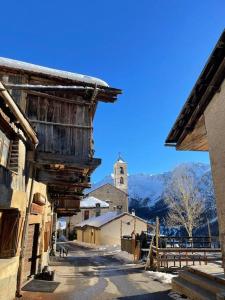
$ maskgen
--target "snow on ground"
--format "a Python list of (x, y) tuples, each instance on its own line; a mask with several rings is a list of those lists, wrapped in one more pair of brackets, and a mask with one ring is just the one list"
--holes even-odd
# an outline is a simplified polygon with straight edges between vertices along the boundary
[(169, 274), (170, 273), (159, 272), (151, 271), (147, 271), (147, 272), (153, 280), (159, 281), (159, 282), (167, 284), (171, 284), (172, 280), (172, 278), (177, 277), (177, 275)]
[(171, 299), (178, 300), (185, 300), (183, 299), (187, 300), (191, 300), (190, 299), (185, 297), (185, 298), (178, 294), (174, 292), (170, 292), (168, 295)]

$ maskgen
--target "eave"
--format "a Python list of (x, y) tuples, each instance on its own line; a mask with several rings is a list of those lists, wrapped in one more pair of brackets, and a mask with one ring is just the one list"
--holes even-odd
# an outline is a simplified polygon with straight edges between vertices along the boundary
[(196, 124), (211, 100), (213, 98), (214, 94), (218, 92), (221, 84), (225, 77), (225, 30), (223, 32), (198, 79), (193, 88), (177, 119), (176, 120), (165, 142), (165, 146), (175, 146), (180, 145), (187, 135), (192, 132)]
[(35, 132), (27, 118), (24, 116), (22, 112), (16, 104), (11, 96), (5, 88), (3, 84), (0, 81), (0, 95), (4, 101), (6, 106), (8, 106), (10, 110), (14, 116), (16, 120), (19, 124), (18, 126), (20, 126), (24, 132), (25, 134), (29, 139), (35, 146), (38, 144), (38, 139)]

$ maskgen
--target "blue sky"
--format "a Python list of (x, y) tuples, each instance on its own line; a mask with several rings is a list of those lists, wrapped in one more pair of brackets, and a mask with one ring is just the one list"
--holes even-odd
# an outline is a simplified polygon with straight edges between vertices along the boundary
[(140, 1), (128, 0), (122, 0), (42, 1), (4, 1), (1, 5), (1, 45), (0, 56), (12, 58), (99, 77), (108, 82), (111, 86), (123, 89), (123, 94), (115, 104), (108, 104), (100, 103), (94, 120), (95, 156), (103, 159), (102, 164), (92, 177), (95, 182), (112, 171), (112, 166), (117, 157), (119, 151), (129, 165), (129, 173), (155, 173), (169, 170), (181, 162), (192, 161), (208, 162), (208, 154), (199, 152), (176, 152), (175, 149), (164, 147), (164, 141), (169, 131), (224, 27), (225, 13), (225, 1), (194, 0), (144, 0)]

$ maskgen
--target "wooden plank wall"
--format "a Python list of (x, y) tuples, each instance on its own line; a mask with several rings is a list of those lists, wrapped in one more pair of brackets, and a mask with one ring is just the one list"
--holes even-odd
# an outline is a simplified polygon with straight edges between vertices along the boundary
[[(78, 128), (68, 125), (91, 126), (89, 114), (89, 107), (82, 105), (76, 105), (76, 103), (68, 103), (29, 94), (27, 102), (27, 112), (29, 119), (35, 123), (33, 123), (38, 133), (39, 143), (38, 150), (40, 151), (60, 154), (65, 155), (74, 155), (75, 157), (84, 159), (89, 157), (91, 133), (91, 128)], [(56, 123), (58, 124), (47, 124), (35, 122), (36, 120), (44, 122)]]
[[(33, 123), (34, 127), (38, 134), (39, 142), (38, 151), (66, 155), (73, 155), (79, 159), (88, 159), (93, 156), (92, 133), (92, 128), (77, 128), (74, 126), (68, 126), (69, 125), (75, 125), (91, 127), (92, 125), (92, 116), (90, 106), (86, 103), (90, 101), (90, 96), (84, 95), (83, 96), (74, 94), (74, 92), (45, 92), (51, 96), (47, 97), (32, 94), (32, 92), (22, 91), (10, 91), (16, 99), (15, 100)], [(30, 76), (26, 74), (20, 74), (20, 71), (14, 73), (11, 71), (2, 69), (0, 72), (0, 80), (6, 83), (24, 82), (23, 83), (47, 85), (59, 85), (68, 84), (65, 79), (55, 80)], [(44, 122), (61, 123), (62, 125), (50, 124), (34, 122), (36, 120)], [(66, 101), (59, 101), (60, 97)], [(66, 123), (67, 126), (61, 126)], [(56, 96), (57, 99), (52, 98)]]

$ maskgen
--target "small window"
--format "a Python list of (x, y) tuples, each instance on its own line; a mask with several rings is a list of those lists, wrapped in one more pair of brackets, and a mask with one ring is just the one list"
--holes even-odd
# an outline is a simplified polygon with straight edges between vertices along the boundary
[(120, 177), (120, 184), (124, 184), (124, 180), (123, 177)]
[(122, 167), (120, 167), (120, 174), (124, 174), (124, 168)]
[(100, 203), (97, 203), (96, 205), (96, 209), (95, 216), (97, 217), (101, 215), (101, 210)]
[(7, 166), (8, 157), (9, 153), (10, 141), (2, 131), (0, 129), (0, 165), (1, 165), (5, 167)]
[(89, 218), (89, 210), (85, 210), (84, 213), (84, 220), (90, 219)]

